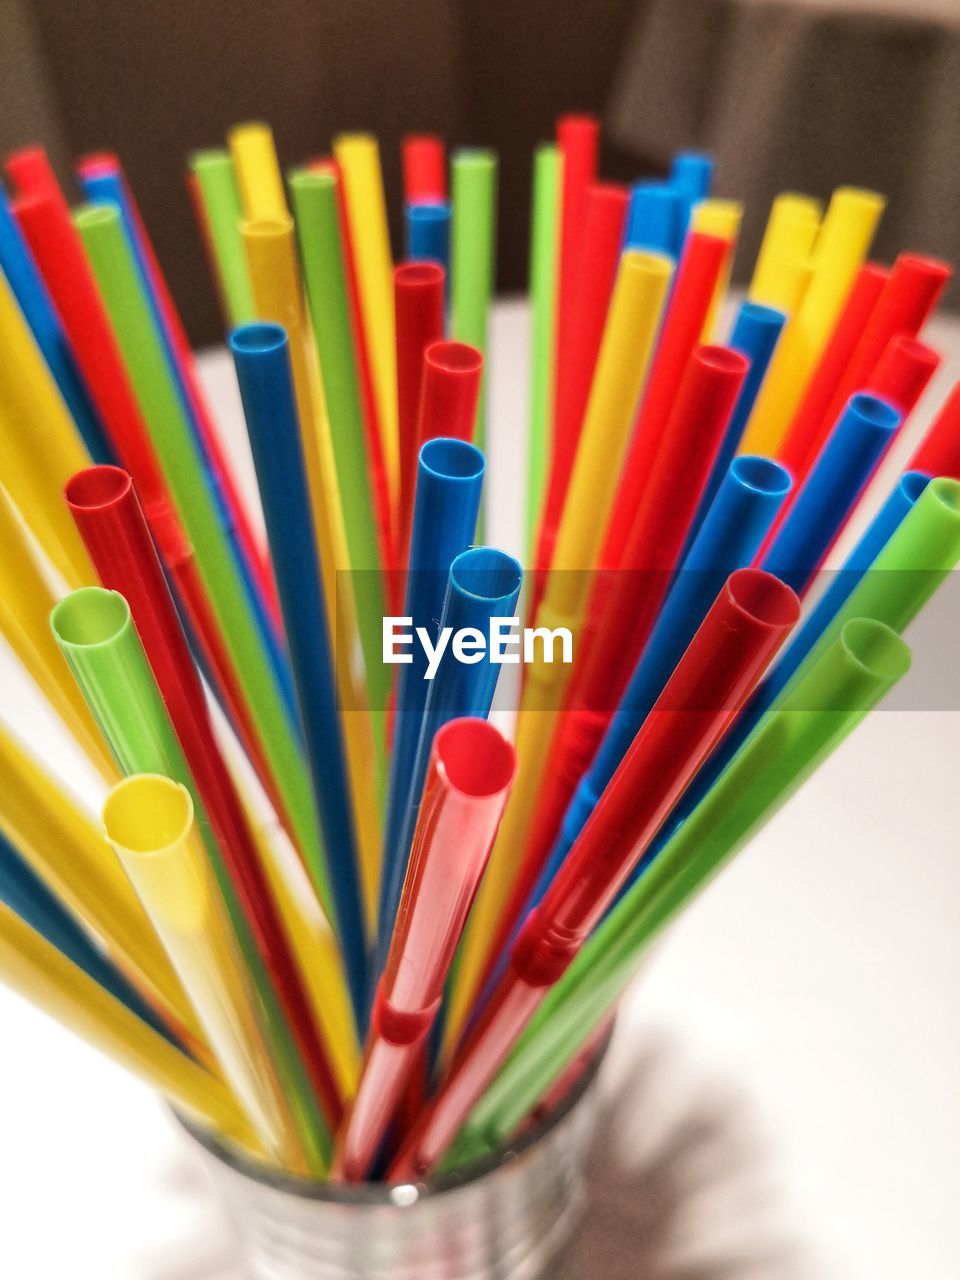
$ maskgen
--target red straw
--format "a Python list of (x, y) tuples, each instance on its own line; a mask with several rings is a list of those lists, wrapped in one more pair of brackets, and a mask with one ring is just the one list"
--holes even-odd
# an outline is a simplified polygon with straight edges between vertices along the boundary
[(515, 771), (515, 750), (492, 725), (481, 719), (466, 718), (449, 721), (437, 733), (389, 955), (375, 997), (362, 1077), (338, 1147), (333, 1175), (355, 1182), (367, 1173), (417, 1062), (442, 1000), (444, 983), (495, 836)]
[(794, 493), (798, 489), (817, 456), (836, 419), (826, 417), (858, 344), (890, 276), (890, 270), (880, 265), (868, 262), (861, 267), (811, 380), (777, 452), (778, 460), (787, 467), (794, 479)]
[(417, 451), (429, 440), (441, 437), (452, 437), (469, 442), (472, 438), (483, 369), (482, 352), (467, 344), (445, 340), (431, 344), (425, 349), (417, 429)]
[(409, 1181), (421, 1176), (436, 1164), (553, 984), (559, 980), (658, 832), (676, 802), (733, 719), (799, 617), (800, 607), (795, 593), (769, 573), (744, 568), (731, 575), (671, 677), (541, 903), (530, 913), (510, 952), (509, 968), (458, 1054), (437, 1097), (418, 1122), (389, 1173), (390, 1180)]
[(692, 231), (687, 237), (646, 389), (638, 411), (631, 445), (619, 484), (600, 559), (601, 569), (612, 569), (619, 566), (640, 497), (645, 490), (691, 354), (698, 343), (716, 288), (732, 249), (731, 241)]
[(21, 195), (41, 195), (49, 193), (61, 194), (59, 185), (44, 148), (37, 146), (27, 146), (9, 153), (5, 165), (8, 174)]
[(596, 575), (579, 641), (579, 660), (568, 689), (566, 704), (543, 776), (538, 804), (499, 937), (508, 936), (540, 873), (576, 785), (592, 759), (630, 675), (652, 629), (749, 366), (745, 356), (725, 347), (701, 346), (690, 356), (646, 490), (638, 496), (635, 517), (618, 571), (608, 570)]
[(302, 988), (286, 936), (236, 791), (221, 754), (209, 718), (203, 690), (130, 476), (117, 467), (97, 466), (78, 473), (69, 481), (65, 497), (104, 586), (124, 594), (166, 707), (257, 944), (283, 1006), (318, 1097), (333, 1127), (339, 1122), (343, 1104)]
[(554, 382), (553, 443), (549, 477), (535, 559), (536, 568), (542, 572), (549, 568), (602, 339), (610, 300), (620, 258), (628, 196), (625, 188), (608, 184), (592, 184), (587, 191), (579, 253), (571, 267), (563, 334), (558, 337)]
[(907, 466), (907, 470), (918, 470), (934, 477), (945, 476), (960, 479), (960, 381), (954, 387)]
[(399, 455), (399, 486), (397, 551), (399, 559), (405, 560), (409, 541), (417, 471), (418, 425), (424, 354), (427, 347), (443, 338), (445, 303), (445, 272), (437, 263), (419, 262), (397, 265), (394, 270), (394, 289), (396, 328)]
[(446, 159), (444, 142), (437, 136), (430, 134), (413, 134), (404, 138), (401, 145), (404, 192), (404, 199), (407, 204), (444, 202), (447, 198)]
[(936, 350), (914, 338), (899, 334), (891, 340), (870, 376), (866, 380), (864, 391), (889, 401), (901, 411), (903, 420), (907, 419), (941, 363), (941, 355)]

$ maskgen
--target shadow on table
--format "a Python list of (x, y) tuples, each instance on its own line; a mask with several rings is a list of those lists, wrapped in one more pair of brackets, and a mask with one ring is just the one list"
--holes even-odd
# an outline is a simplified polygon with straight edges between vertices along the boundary
[(604, 1079), (598, 1131), (590, 1163), (588, 1199), (582, 1222), (560, 1265), (547, 1270), (551, 1280), (812, 1280), (799, 1248), (777, 1224), (778, 1199), (767, 1155), (746, 1105), (727, 1089), (681, 1084), (684, 1063), (679, 1049), (661, 1042), (649, 1045), (643, 1056), (630, 1060), (626, 1079)]

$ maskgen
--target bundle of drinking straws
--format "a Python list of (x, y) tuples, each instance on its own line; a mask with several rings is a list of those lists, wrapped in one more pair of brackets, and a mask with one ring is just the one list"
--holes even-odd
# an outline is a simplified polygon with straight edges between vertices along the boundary
[[(266, 125), (237, 126), (225, 147), (192, 155), (186, 178), (229, 337), (259, 489), (259, 508), (246, 502), (135, 200), (115, 155), (90, 155), (75, 170), (86, 204), (72, 211), (41, 148), (11, 155), (0, 213), (0, 624), (5, 638), (105, 781), (107, 801), (94, 819), (7, 725), (0, 732), (0, 978), (161, 1090), (177, 1110), (256, 1163), (306, 1177), (414, 1179), (488, 1154), (572, 1083), (651, 942), (907, 672), (910, 654), (900, 636), (960, 558), (960, 385), (954, 389), (893, 487), (878, 503), (866, 490), (940, 362), (919, 335), (952, 273), (941, 261), (906, 252), (889, 268), (866, 260), (885, 202), (873, 192), (841, 187), (826, 204), (792, 193), (774, 200), (749, 288), (727, 332), (725, 304), (742, 207), (713, 197), (710, 157), (679, 154), (668, 178), (624, 188), (598, 180), (598, 122), (569, 115), (534, 156), (530, 265), (532, 331), (526, 468), (529, 568), (477, 539), (484, 475), (484, 374), (494, 271), (497, 158), (490, 150), (454, 150), (428, 135), (403, 143), (405, 253), (395, 265), (376, 140), (352, 134), (284, 178)], [(514, 746), (488, 719), (502, 666), (523, 658)], [(830, 581), (819, 570), (854, 515), (866, 530)]]

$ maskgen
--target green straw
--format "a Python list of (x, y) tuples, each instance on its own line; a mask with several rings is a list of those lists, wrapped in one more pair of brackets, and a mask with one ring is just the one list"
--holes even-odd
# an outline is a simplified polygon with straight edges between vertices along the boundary
[(340, 233), (336, 181), (332, 174), (298, 171), (289, 177), (308, 305), (321, 369), (339, 488), (345, 513), (348, 548), (371, 713), (375, 717), (373, 735), (377, 753), (378, 790), (382, 793), (386, 777), (385, 739), (385, 712), (392, 676), (382, 657), (382, 619), (386, 612), (376, 524), (371, 490)]
[(84, 242), (128, 372), (188, 538), (193, 545), (198, 567), (229, 655), (248, 700), (261, 746), (294, 828), (293, 834), (325, 907), (330, 901), (318, 822), (305, 763), (236, 566), (210, 490), (206, 482), (203, 463), (181, 405), (116, 207), (89, 206), (75, 214), (75, 221)]
[(542, 144), (536, 149), (534, 161), (530, 251), (531, 355), (526, 522), (526, 541), (528, 556), (532, 555), (546, 477), (549, 425), (552, 418), (555, 310), (557, 271), (559, 192), (561, 161), (558, 148), (551, 144)]
[(156, 773), (182, 784), (190, 791), (200, 832), (242, 954), (261, 1004), (267, 1036), (307, 1157), (316, 1172), (322, 1174), (329, 1165), (331, 1142), (329, 1130), (292, 1041), (282, 1012), (187, 763), (132, 620), (128, 604), (121, 594), (98, 587), (78, 589), (64, 597), (51, 612), (51, 630), (123, 774)]
[(474, 1109), (445, 1164), (459, 1163), (509, 1136), (599, 1027), (635, 973), (652, 940), (786, 802), (910, 668), (909, 649), (891, 628), (870, 618), (848, 620), (839, 637), (807, 667), (784, 698), (765, 715), (706, 796), (598, 929), (531, 1021), (504, 1067)]
[[(486, 360), (488, 345), (488, 318), (494, 282), (496, 229), (497, 155), (490, 149), (468, 149), (454, 151), (451, 162), (452, 217), (451, 274), (451, 337), (480, 349)], [(485, 370), (473, 442), (482, 450), (485, 445), (485, 415), (487, 375)]]
[(251, 286), (239, 226), (243, 214), (232, 159), (224, 148), (198, 151), (190, 158), (190, 168), (196, 179), (209, 233), (209, 241), (230, 326), (235, 327), (252, 321), (256, 316)]

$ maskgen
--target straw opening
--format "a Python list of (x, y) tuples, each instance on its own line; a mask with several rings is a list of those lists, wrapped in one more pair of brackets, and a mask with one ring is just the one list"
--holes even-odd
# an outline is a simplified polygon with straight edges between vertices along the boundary
[(625, 269), (635, 272), (663, 277), (667, 277), (672, 273), (674, 264), (671, 258), (664, 254), (647, 251), (628, 250), (622, 255), (621, 262)]
[(746, 301), (741, 304), (740, 314), (756, 321), (773, 325), (778, 325), (784, 322), (786, 313), (771, 306), (751, 301)]
[(900, 486), (904, 495), (911, 504), (917, 501), (929, 483), (929, 477), (921, 471), (911, 471), (906, 473), (901, 477)]
[(394, 277), (396, 283), (411, 286), (435, 286), (443, 281), (445, 272), (440, 265), (434, 262), (402, 263), (396, 267)]
[(451, 581), (464, 594), (477, 599), (496, 601), (508, 598), (519, 589), (522, 579), (522, 568), (515, 558), (500, 550), (488, 547), (475, 547), (461, 553), (452, 561), (449, 572)]
[(910, 668), (910, 650), (901, 637), (886, 624), (870, 618), (855, 618), (846, 623), (840, 634), (841, 641), (848, 655), (869, 675), (879, 680), (892, 682), (901, 678)]
[(485, 466), (484, 457), (480, 450), (468, 442), (454, 438), (438, 437), (425, 443), (420, 450), (420, 462), (427, 470), (439, 477), (450, 479), (473, 479), (483, 474)]
[(746, 373), (749, 367), (749, 362), (745, 356), (731, 348), (710, 344), (701, 346), (695, 352), (696, 360), (702, 365), (719, 371), (735, 373)]
[(955, 513), (960, 513), (960, 481), (947, 477), (939, 477), (931, 482), (929, 488), (937, 500), (942, 506)]
[(409, 206), (408, 213), (411, 221), (426, 222), (435, 222), (445, 220), (449, 215), (448, 206), (438, 202), (423, 202)]
[(86, 204), (77, 209), (74, 215), (74, 219), (78, 227), (87, 228), (117, 224), (120, 220), (120, 212), (115, 206), (102, 204)]
[(734, 459), (732, 466), (734, 474), (740, 483), (756, 492), (772, 495), (786, 494), (791, 488), (792, 480), (789, 472), (780, 464), (771, 459), (756, 455), (741, 455)]
[(892, 429), (899, 423), (901, 415), (889, 402), (877, 396), (860, 392), (851, 396), (848, 407), (860, 417), (872, 425), (883, 428)]
[(229, 340), (231, 348), (238, 353), (263, 353), (277, 350), (285, 346), (288, 341), (286, 330), (282, 326), (266, 322), (258, 322), (236, 328), (230, 335)]
[(121, 468), (108, 465), (102, 465), (88, 468), (72, 476), (65, 487), (65, 497), (70, 506), (80, 509), (101, 509), (127, 496), (132, 487), (132, 480), (129, 474)]
[(939, 363), (939, 357), (936, 351), (925, 343), (916, 338), (901, 333), (893, 338), (891, 344), (917, 362), (929, 368), (935, 368)]
[(727, 582), (728, 597), (742, 613), (763, 624), (780, 627), (792, 626), (799, 618), (800, 602), (795, 592), (778, 578), (764, 570), (745, 568), (732, 573)]
[(241, 230), (244, 237), (265, 238), (272, 238), (292, 231), (294, 225), (292, 217), (287, 216), (283, 217), (268, 217), (242, 220)]
[(142, 774), (131, 777), (118, 784), (110, 793), (103, 807), (103, 821), (108, 840), (133, 853), (147, 854), (160, 852), (186, 838), (193, 821), (193, 802), (185, 787), (159, 775)]
[(464, 343), (446, 340), (432, 343), (426, 349), (424, 357), (426, 362), (436, 368), (455, 374), (474, 374), (483, 368), (483, 354), (474, 347)]
[(126, 600), (120, 593), (97, 587), (79, 588), (59, 602), (51, 613), (51, 625), (58, 639), (67, 646), (92, 647), (114, 641), (130, 623), (130, 611)]
[(447, 780), (454, 789), (472, 798), (488, 798), (502, 791), (510, 784), (515, 768), (515, 753), (511, 744), (487, 721), (473, 718), (464, 718), (448, 722), (435, 736), (435, 750)]

